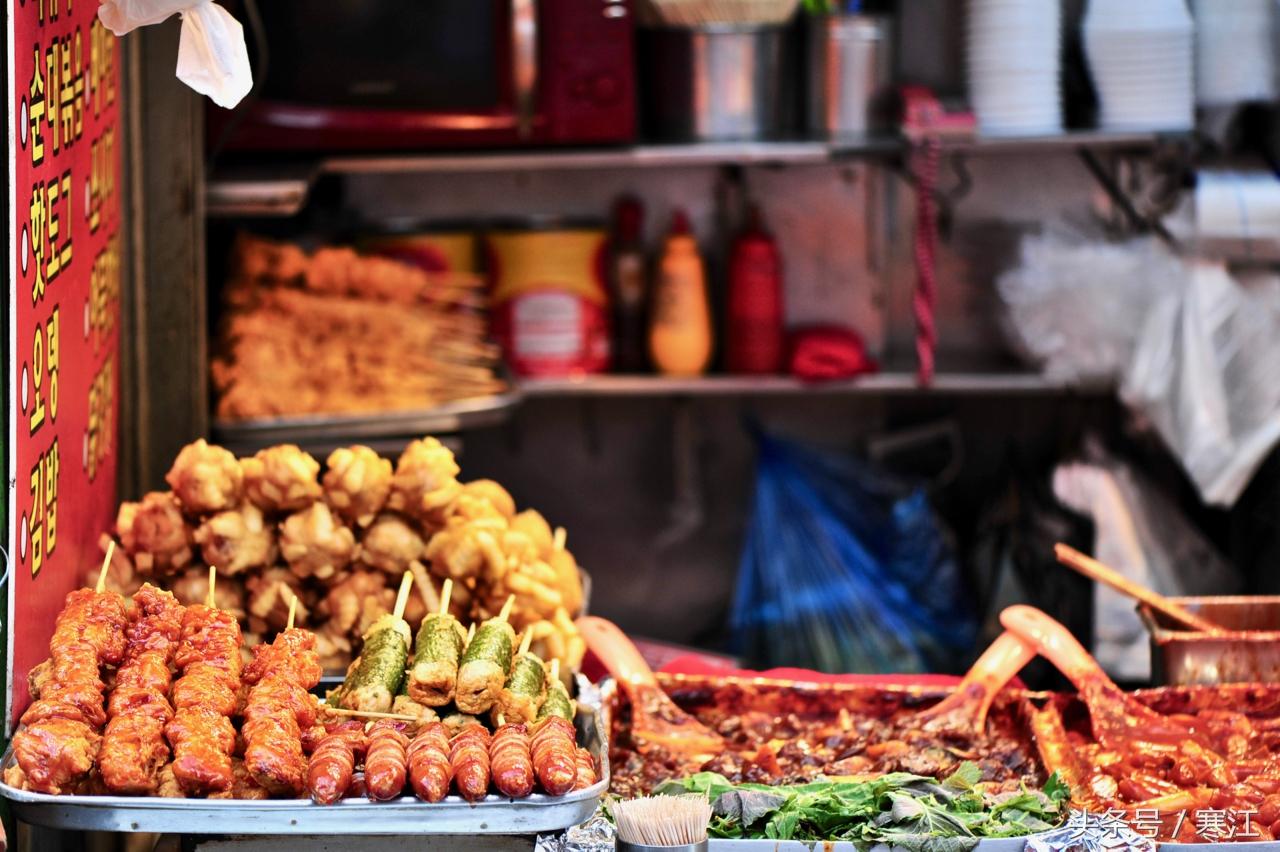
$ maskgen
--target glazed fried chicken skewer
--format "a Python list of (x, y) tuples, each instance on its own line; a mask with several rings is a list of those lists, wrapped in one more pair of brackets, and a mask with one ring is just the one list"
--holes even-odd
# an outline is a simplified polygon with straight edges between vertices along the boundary
[(241, 671), (241, 632), (235, 616), (214, 607), (216, 572), (211, 565), (208, 596), (205, 604), (188, 606), (183, 622), (181, 643), (175, 656), (175, 664), (182, 673), (171, 694), (176, 715), (164, 730), (174, 753), (173, 772), (179, 786), (187, 796), (200, 796), (228, 791), (234, 782), (232, 758), (235, 748), (236, 733), (231, 718), (236, 710)]
[(181, 637), (185, 608), (168, 592), (145, 583), (133, 597), (134, 613), (126, 634), (127, 640), (124, 661), (117, 673), (115, 685), (108, 702), (108, 720), (99, 757), (99, 768), (105, 787), (117, 794), (149, 795), (155, 792), (159, 784), (159, 772), (169, 757), (169, 747), (164, 736), (164, 727), (175, 715), (169, 700), (170, 668)]
[(244, 760), (247, 770), (257, 783), (273, 795), (299, 796), (307, 787), (307, 760), (302, 747), (302, 731), (315, 723), (317, 707), (309, 692), (319, 681), (323, 671), (314, 648), (315, 636), (308, 631), (292, 627), (297, 601), (295, 596), (291, 603), (288, 627), (276, 636), (271, 644), (255, 646), (253, 659), (244, 672), (244, 681), (252, 685), (246, 703), (242, 733), (245, 744)]
[(13, 737), (13, 749), (27, 786), (36, 791), (53, 794), (65, 792), (87, 778), (98, 757), (102, 728), (106, 721), (103, 696), (106, 688), (99, 675), (103, 665), (118, 665), (124, 656), (127, 612), (121, 595), (103, 590), (112, 551), (110, 546), (96, 588), (71, 591), (57, 620), (50, 644), (50, 673), (40, 696), (21, 717), (24, 728)]

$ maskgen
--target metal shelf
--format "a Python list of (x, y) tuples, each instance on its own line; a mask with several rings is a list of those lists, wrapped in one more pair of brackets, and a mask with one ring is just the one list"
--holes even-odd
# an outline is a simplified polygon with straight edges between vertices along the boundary
[(938, 393), (987, 395), (1080, 393), (1097, 395), (1111, 392), (1110, 385), (1099, 383), (1079, 384), (1066, 382), (1031, 373), (953, 373), (936, 375), (932, 386), (920, 387), (913, 373), (890, 372), (868, 375), (852, 380), (810, 384), (785, 376), (710, 376), (691, 378), (674, 378), (640, 375), (605, 375), (566, 379), (522, 380), (518, 386), (519, 393), (527, 398), (599, 397), (728, 396), (831, 396)]
[[(301, 210), (315, 181), (323, 175), (474, 173), (514, 171), (704, 167), (718, 165), (779, 166), (817, 166), (868, 157), (897, 157), (909, 150), (909, 142), (894, 135), (821, 141), (740, 142), (676, 144), (651, 144), (612, 148), (581, 148), (469, 153), (426, 153), (347, 155), (311, 160), (233, 167), (211, 178), (206, 186), (207, 212), (212, 217), (292, 216)], [(1116, 133), (1101, 131), (1071, 131), (1055, 136), (954, 139), (944, 142), (947, 151), (990, 154), (1083, 149), (1138, 149), (1154, 147), (1163, 141), (1190, 138), (1184, 134)]]

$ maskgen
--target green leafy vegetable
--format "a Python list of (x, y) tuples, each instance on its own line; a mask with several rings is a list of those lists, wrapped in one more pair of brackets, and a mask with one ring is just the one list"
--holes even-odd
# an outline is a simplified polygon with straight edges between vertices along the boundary
[(942, 781), (898, 772), (863, 782), (819, 781), (801, 785), (776, 787), (758, 784), (734, 784), (719, 774), (704, 772), (659, 786), (656, 794), (701, 794), (714, 804), (710, 835), (717, 838), (818, 841), (845, 840), (864, 850), (881, 842), (909, 852), (963, 852), (974, 848), (982, 838), (1017, 837), (1048, 830), (1064, 823), (1070, 791), (1055, 773), (1040, 792), (1024, 789), (993, 794), (983, 789), (980, 767), (967, 762)]

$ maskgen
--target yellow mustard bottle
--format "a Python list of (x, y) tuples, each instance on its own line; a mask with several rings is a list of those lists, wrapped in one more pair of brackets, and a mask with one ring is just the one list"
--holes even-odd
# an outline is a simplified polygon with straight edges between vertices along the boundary
[(681, 210), (677, 210), (658, 265), (656, 286), (654, 290), (649, 339), (650, 358), (658, 372), (668, 376), (683, 377), (701, 375), (708, 367), (713, 347), (711, 317), (709, 309), (705, 269), (686, 214)]

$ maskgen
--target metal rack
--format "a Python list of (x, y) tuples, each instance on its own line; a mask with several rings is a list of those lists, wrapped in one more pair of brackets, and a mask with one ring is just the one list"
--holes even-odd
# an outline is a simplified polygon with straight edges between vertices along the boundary
[[(352, 155), (325, 158), (301, 164), (262, 163), (230, 167), (212, 176), (206, 185), (206, 210), (210, 217), (282, 217), (296, 215), (303, 207), (317, 179), (326, 175), (449, 173), (475, 173), (526, 170), (568, 170), (699, 167), (725, 165), (777, 167), (826, 165), (864, 158), (898, 159), (910, 152), (911, 142), (897, 135), (825, 141), (734, 142), (631, 146), (612, 148), (512, 151), (475, 154), (427, 153)], [(1003, 154), (1048, 151), (1097, 150), (1148, 150), (1171, 140), (1186, 139), (1187, 134), (1124, 133), (1084, 130), (1049, 136), (1021, 137), (980, 137), (947, 140), (944, 145), (947, 152)]]

